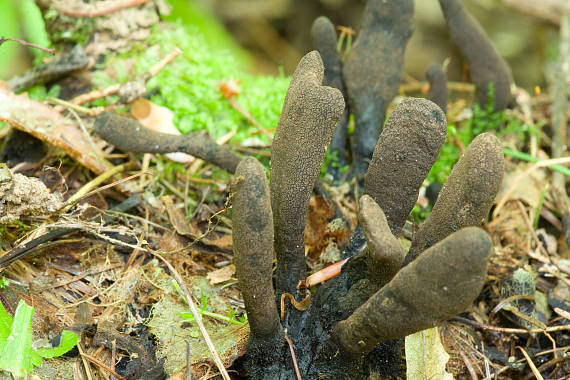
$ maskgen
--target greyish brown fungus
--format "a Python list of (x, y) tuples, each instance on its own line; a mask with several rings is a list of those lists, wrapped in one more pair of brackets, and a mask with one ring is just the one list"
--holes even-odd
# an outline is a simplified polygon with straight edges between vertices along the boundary
[(428, 68), (425, 75), (427, 80), (429, 83), (429, 88), (427, 96), (427, 99), (437, 104), (442, 110), (445, 115), (447, 112), (448, 91), (447, 84), (447, 77), (440, 64), (431, 63)]
[(500, 141), (493, 134), (483, 133), (475, 138), (468, 147), (453, 169), (441, 191), (431, 213), (416, 234), (403, 264), (406, 265), (415, 259), (422, 251), (460, 229), (469, 226), (479, 226), (486, 219), (502, 180), (504, 169), (504, 157)]
[(375, 200), (385, 213), (392, 232), (397, 237), (418, 197), (418, 191), (420, 187), (436, 159), (440, 148), (446, 137), (446, 121), (445, 116), (439, 107), (434, 103), (425, 99), (413, 98), (407, 98), (399, 104), (389, 118), (376, 146), (365, 180), (364, 193), (369, 195)]
[[(412, 263), (401, 269), (404, 253), (396, 238), (417, 198), (419, 188), (435, 159), (446, 136), (445, 116), (439, 106), (426, 99), (406, 99), (394, 110), (379, 139), (365, 181), (365, 193), (359, 201), (359, 224), (341, 254), (347, 261), (338, 275), (318, 286), (312, 295), (308, 308), (300, 310), (287, 305), (283, 308), (284, 318), (277, 321), (278, 297), (287, 291), (298, 301), (305, 298), (307, 289), (295, 287), (305, 277), (304, 232), (309, 198), (335, 126), (343, 111), (343, 98), (340, 90), (321, 85), (324, 71), (318, 52), (311, 52), (301, 60), (288, 89), (273, 145), (269, 208), (264, 173), (256, 159), (247, 159), (240, 164), (232, 189), (234, 194), (233, 225), (234, 249), (237, 271), (251, 325), (251, 336), (241, 368), (250, 379), (285, 379), (296, 378), (288, 343), (293, 345), (300, 375), (305, 379), (340, 379), (395, 378), (399, 376), (401, 357), (400, 339), (407, 335), (433, 326), (466, 309), (479, 293), (485, 277), (492, 244), (488, 234), (476, 227), (486, 217), (502, 177), (503, 159), (501, 145), (493, 135), (483, 134), (475, 139), (455, 166), (430, 216), (413, 239), (410, 253), (406, 257)], [(277, 297), (273, 300), (271, 281), (272, 238), (277, 260), (275, 279)]]
[(233, 224), (232, 237), (236, 274), (240, 283), (240, 287), (246, 307), (251, 334), (249, 339), (259, 341), (273, 341), (279, 334), (280, 328), (272, 282), (273, 244), (273, 218), (271, 210), (269, 190), (263, 166), (254, 158), (250, 157), (241, 161), (237, 168), (234, 181), (231, 186), (232, 194), (232, 218)]
[(360, 31), (356, 40), (346, 57), (343, 66), (343, 75), (348, 94), (350, 109), (354, 116), (355, 121), (353, 155), (354, 173), (358, 178), (365, 173), (373, 152), (379, 135), (385, 120), (386, 109), (397, 93), (401, 82), (403, 63), (406, 45), (413, 32), (413, 17), (414, 5), (413, 0), (368, 0), (362, 18)]
[(486, 107), (489, 99), (489, 86), (492, 85), (494, 94), (494, 111), (501, 110), (507, 107), (511, 100), (511, 90), (512, 76), (510, 68), (491, 42), (478, 22), (463, 6), (460, 0), (439, 0), (442, 9), (446, 20), (451, 37), (468, 63), (471, 81), (476, 85), (476, 100), (481, 106)]
[(423, 255), (410, 265), (404, 268), (385, 286), (375, 294), (346, 320), (339, 322), (332, 332), (332, 338), (338, 342), (341, 354), (355, 358), (362, 357), (372, 350), (377, 344), (385, 340), (403, 337), (412, 333), (435, 326), (445, 320), (465, 310), (479, 293), (483, 284), (487, 270), (487, 262), (492, 250), (492, 242), (488, 235), (478, 228), (468, 227), (457, 232), (425, 251)]
[(342, 93), (336, 88), (322, 86), (324, 67), (318, 52), (312, 51), (302, 58), (293, 76), (287, 92), (278, 126), (274, 137), (271, 161), (271, 204), (274, 218), (275, 236), (275, 249), (278, 261), (277, 272), (277, 292), (279, 296), (282, 292), (294, 293), (298, 282), (306, 277), (304, 234), (309, 199), (315, 182), (317, 178), (336, 124), (345, 108)]
[(333, 87), (339, 89), (343, 95), (346, 105), (343, 113), (337, 124), (332, 140), (329, 147), (329, 152), (337, 157), (336, 165), (330, 164), (327, 169), (334, 179), (340, 179), (340, 173), (337, 167), (346, 165), (346, 152), (347, 132), (349, 113), (346, 90), (342, 75), (342, 62), (337, 49), (337, 41), (335, 28), (331, 21), (325, 16), (319, 16), (313, 23), (311, 31), (314, 48), (319, 51), (325, 68), (323, 85)]
[(184, 152), (212, 163), (233, 174), (240, 161), (240, 157), (226, 147), (217, 144), (209, 138), (205, 132), (198, 132), (182, 135), (175, 135), (157, 132), (144, 127), (136, 120), (108, 112), (104, 112), (97, 116), (93, 128), (94, 132), (109, 143), (126, 152), (143, 153), (161, 153)]
[(373, 199), (373, 198), (366, 194), (360, 197), (358, 218), (359, 222), (362, 227), (367, 243), (367, 247), (365, 251), (367, 266), (370, 270), (370, 277), (375, 281), (377, 286), (381, 287), (391, 280), (400, 269), (404, 258), (404, 252), (401, 245), (391, 231), (383, 211)]

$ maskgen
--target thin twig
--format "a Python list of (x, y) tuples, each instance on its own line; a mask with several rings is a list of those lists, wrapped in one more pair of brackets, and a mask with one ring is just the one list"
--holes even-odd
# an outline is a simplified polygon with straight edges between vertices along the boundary
[[(570, 5), (567, 0), (563, 9), (563, 13), (561, 21), (559, 51), (559, 59), (553, 74), (552, 79), (553, 102), (551, 106), (553, 135), (552, 140), (552, 158), (556, 158), (563, 157), (566, 145), (567, 125), (567, 121), (566, 112), (568, 96), (567, 80), (570, 73)], [(565, 178), (559, 173), (554, 172), (552, 176), (552, 184), (565, 192)]]
[(72, 9), (66, 9), (56, 2), (53, 5), (58, 12), (64, 15), (77, 18), (85, 17), (92, 18), (98, 17), (110, 14), (126, 8), (142, 5), (148, 2), (150, 0), (126, 0), (118, 3), (115, 1), (110, 1), (105, 4), (105, 2), (89, 6), (84, 6), (83, 9), (78, 10)]
[(530, 357), (524, 349), (524, 348), (520, 346), (516, 346), (523, 354), (532, 371), (535, 376), (537, 380), (544, 380), (542, 376), (538, 370), (535, 365), (532, 361)]
[(184, 297), (190, 308), (192, 314), (196, 322), (213, 357), (214, 361), (224, 380), (231, 380), (227, 371), (224, 366), (202, 321), (201, 316), (196, 307), (189, 292), (180, 275), (167, 259), (158, 253), (150, 249), (147, 251), (165, 264), (177, 282)]
[(117, 372), (98, 359), (90, 355), (83, 352), (84, 353), (81, 353), (82, 358), (86, 359), (92, 363), (97, 365), (120, 380), (126, 380), (126, 378), (117, 373)]
[(114, 84), (102, 89), (95, 90), (75, 97), (68, 102), (74, 104), (79, 105), (101, 98), (114, 94), (120, 91), (122, 87), (127, 85), (132, 82), (135, 82), (142, 79), (145, 83), (161, 71), (182, 52), (179, 48), (177, 47), (138, 78), (128, 82)]
[(570, 330), (570, 325), (566, 325), (558, 326), (548, 327), (544, 329), (528, 329), (508, 328), (504, 328), (487, 324), (481, 323), (474, 321), (461, 317), (453, 317), (448, 320), (472, 326), (476, 328), (487, 330), (500, 332), (504, 333), (523, 334), (550, 332), (557, 331)]
[(284, 337), (287, 342), (289, 346), (290, 351), (295, 372), (297, 380), (302, 380), (302, 379), (297, 362), (293, 344), (289, 337), (288, 337), (286, 333)]
[(20, 39), (12, 38), (6, 38), (2, 36), (1, 38), (0, 36), (0, 44), (1, 46), (4, 42), (11, 41), (16, 42), (24, 46), (35, 48), (49, 53), (54, 56), (56, 52), (55, 49), (51, 49), (40, 46)]

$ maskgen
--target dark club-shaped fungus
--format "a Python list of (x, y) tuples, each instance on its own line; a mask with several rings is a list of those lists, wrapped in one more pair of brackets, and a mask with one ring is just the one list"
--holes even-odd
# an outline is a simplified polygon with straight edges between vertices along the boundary
[(271, 160), (271, 203), (274, 220), (275, 234), (275, 250), (278, 260), (277, 273), (277, 291), (278, 295), (284, 292), (293, 293), (299, 281), (305, 278), (305, 262), (304, 231), (308, 205), (313, 186), (317, 178), (335, 127), (344, 109), (344, 101), (342, 95), (338, 89), (322, 86), (324, 71), (323, 63), (318, 52), (314, 51), (303, 57), (294, 74), (286, 95), (281, 116), (274, 139)]
[(354, 132), (353, 162), (355, 174), (359, 176), (365, 173), (381, 130), (385, 120), (386, 109), (397, 93), (402, 77), (402, 69), (406, 45), (413, 32), (413, 0), (368, 0), (362, 18), (361, 29), (355, 42), (346, 57), (343, 66), (343, 75), (348, 94), (350, 109), (354, 116), (355, 123)]
[(483, 29), (474, 17), (470, 15), (459, 0), (439, 0), (440, 4), (447, 22), (450, 35), (469, 65), (470, 77), (472, 81), (476, 86), (476, 100), (481, 106), (486, 107), (489, 100), (489, 86), (493, 86), (494, 102), (493, 106), (495, 111), (505, 109), (511, 101), (511, 91), (512, 75), (509, 67), (486, 35)]
[[(296, 376), (288, 341), (294, 349), (299, 374), (304, 379), (364, 379), (374, 374), (383, 378), (398, 376), (400, 351), (398, 340), (409, 334), (431, 327), (466, 309), (480, 292), (487, 270), (487, 262), (492, 250), (491, 238), (477, 226), (484, 220), (502, 177), (503, 159), (500, 145), (494, 136), (485, 134), (474, 140), (454, 169), (430, 218), (412, 241), (413, 250), (407, 256), (407, 264), (403, 269), (404, 251), (396, 238), (417, 197), (419, 189), (445, 138), (446, 124), (443, 112), (435, 103), (424, 99), (407, 98), (395, 109), (381, 135), (366, 177), (365, 194), (360, 199), (359, 226), (342, 254), (348, 259), (339, 275), (318, 286), (307, 307), (295, 309), (288, 302), (284, 307), (275, 299), (271, 280), (272, 238), (277, 256), (276, 286), (278, 296), (285, 293), (299, 301), (306, 296), (304, 288), (295, 289), (298, 282), (304, 279), (306, 269), (303, 239), (309, 196), (335, 125), (343, 110), (343, 100), (340, 91), (322, 85), (323, 69), (319, 53), (311, 52), (301, 60), (287, 94), (273, 149), (269, 207), (265, 173), (255, 159), (249, 157), (239, 165), (233, 185), (233, 235), (236, 266), (251, 326), (251, 334), (242, 368), (251, 379), (290, 379)], [(279, 308), (285, 315), (280, 322), (277, 317)]]
[(337, 124), (329, 149), (330, 153), (338, 160), (337, 165), (330, 164), (327, 170), (336, 179), (340, 179), (340, 173), (337, 167), (343, 167), (346, 163), (346, 150), (349, 113), (346, 90), (342, 74), (342, 62), (337, 49), (336, 31), (331, 21), (326, 16), (319, 16), (313, 23), (311, 31), (314, 47), (320, 54), (325, 68), (323, 85), (333, 87), (339, 89), (343, 95), (345, 102), (345, 108), (343, 113)]
[(448, 98), (447, 79), (446, 74), (440, 65), (433, 63), (429, 65), (425, 75), (427, 80), (429, 83), (429, 88), (427, 98), (437, 104), (441, 108), (444, 113), (447, 113), (447, 104)]

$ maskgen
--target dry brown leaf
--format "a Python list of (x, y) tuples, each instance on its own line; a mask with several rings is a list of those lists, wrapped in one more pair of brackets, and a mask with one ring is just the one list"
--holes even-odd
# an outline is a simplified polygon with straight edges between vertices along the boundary
[(213, 271), (212, 271), (207, 274), (207, 278), (213, 286), (214, 285), (225, 282), (231, 280), (233, 275), (235, 272), (235, 265), (228, 265), (224, 267)]
[(0, 121), (4, 122), (45, 142), (50, 145), (62, 150), (75, 160), (95, 173), (100, 174), (112, 167), (110, 163), (102, 158), (104, 155), (100, 148), (104, 143), (98, 144), (95, 153), (76, 121), (65, 117), (50, 106), (41, 102), (29, 99), (27, 93), (16, 95), (9, 89), (5, 83), (0, 82)]
[[(513, 191), (508, 199), (517, 199), (522, 201), (535, 209), (538, 204), (541, 194), (546, 184), (546, 170), (543, 168), (536, 170), (529, 175), (522, 178)], [(519, 165), (515, 170), (505, 173), (500, 189), (495, 199), (497, 200), (502, 199), (513, 183), (514, 180), (523, 172), (527, 169), (526, 165)]]

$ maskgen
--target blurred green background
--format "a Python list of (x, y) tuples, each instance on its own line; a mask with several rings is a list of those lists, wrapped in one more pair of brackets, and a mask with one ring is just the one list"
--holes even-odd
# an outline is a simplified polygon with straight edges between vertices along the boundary
[[(328, 16), (337, 25), (349, 26), (357, 30), (365, 0), (168, 0), (173, 9), (168, 19), (173, 20), (180, 19), (183, 23), (196, 25), (204, 34), (212, 49), (232, 50), (232, 54), (247, 71), (268, 74), (277, 74), (281, 66), (288, 75), (293, 71), (300, 57), (312, 48), (310, 29), (312, 21), (321, 14)], [(522, 87), (545, 86), (544, 68), (556, 58), (558, 41), (558, 26), (553, 22), (519, 12), (517, 2), (506, 0), (463, 0), (464, 4), (481, 23), (501, 53), (511, 65), (516, 83)], [(441, 62), (450, 57), (448, 72), (449, 80), (462, 80), (465, 76), (457, 50), (449, 40), (445, 23), (437, 0), (415, 1), (416, 30), (407, 48), (405, 71), (412, 78), (423, 80), (425, 68), (432, 62)], [(43, 46), (49, 45), (39, 13), (32, 0), (0, 0), (0, 36), (21, 38)], [(30, 67), (35, 56), (48, 56), (38, 50), (24, 48), (13, 42), (7, 42), (0, 48), (0, 79), (6, 79)]]

